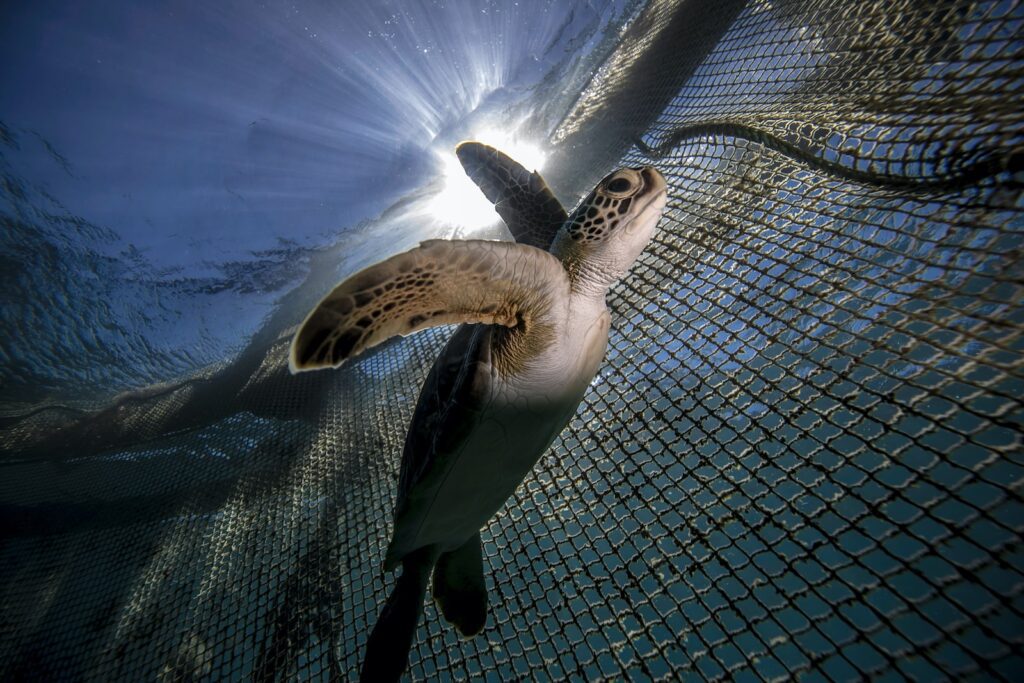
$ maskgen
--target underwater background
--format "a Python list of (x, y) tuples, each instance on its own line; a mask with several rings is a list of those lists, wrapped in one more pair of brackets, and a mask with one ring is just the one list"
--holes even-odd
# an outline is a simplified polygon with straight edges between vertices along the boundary
[(423, 239), (468, 230), (455, 199), (446, 210), (433, 211), (423, 196), (398, 220), (374, 231), (375, 244), (359, 246), (359, 225), (417, 191), (437, 194), (459, 141), (481, 134), (509, 147), (537, 147), (574, 98), (638, 2), (557, 3), (525, 0), (521, 2), (341, 3), (145, 3), (15, 3), (3, 10), (0, 107), (5, 188), (3, 358), (0, 401), (27, 408), (50, 402), (79, 403), (108, 399), (117, 393), (180, 377), (238, 354), (282, 295), (306, 278), (315, 254), (346, 240), (345, 254), (333, 256), (340, 273)]
[(609, 355), (572, 422), (483, 535), (491, 614), (484, 634), (462, 642), (428, 604), (410, 656), (411, 679), (850, 680), (1014, 680), (1024, 666), (1022, 376), (1024, 309), (1024, 7), (1017, 1), (660, 0), (468, 2), (7, 3), (0, 13), (0, 676), (14, 680), (336, 680), (355, 676), (370, 628), (395, 579), (382, 575), (402, 443), (421, 382), (450, 330), (434, 330), (390, 343), (336, 372), (288, 374), (286, 349), (297, 324), (332, 285), (360, 268), (432, 237), (508, 237), (451, 154), (459, 140), (480, 139), (537, 168), (568, 208), (615, 166), (655, 164), (669, 181), (669, 205), (654, 242), (608, 299), (613, 315)]

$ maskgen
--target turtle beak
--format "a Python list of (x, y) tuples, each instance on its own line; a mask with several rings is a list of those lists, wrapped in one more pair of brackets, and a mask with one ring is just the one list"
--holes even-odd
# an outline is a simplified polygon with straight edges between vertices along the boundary
[(644, 181), (645, 187), (640, 196), (654, 196), (663, 193), (667, 190), (667, 184), (661, 173), (655, 168), (651, 166), (646, 166), (639, 170)]
[(660, 172), (654, 168), (649, 166), (638, 169), (644, 181), (644, 189), (634, 197), (634, 201), (642, 203), (642, 207), (634, 216), (629, 225), (625, 227), (624, 234), (632, 235), (647, 227), (653, 227), (652, 223), (656, 223), (667, 201), (667, 184)]

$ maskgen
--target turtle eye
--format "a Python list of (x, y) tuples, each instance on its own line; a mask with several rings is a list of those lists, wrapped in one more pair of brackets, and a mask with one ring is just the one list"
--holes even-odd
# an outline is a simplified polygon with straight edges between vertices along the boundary
[(621, 193), (629, 191), (632, 187), (632, 183), (625, 177), (620, 177), (613, 180), (607, 185), (606, 189), (611, 192), (616, 193)]

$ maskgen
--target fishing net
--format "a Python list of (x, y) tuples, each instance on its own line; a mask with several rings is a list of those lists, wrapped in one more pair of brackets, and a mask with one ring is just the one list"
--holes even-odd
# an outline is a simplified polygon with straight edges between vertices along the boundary
[[(812, 672), (833, 681), (884, 675), (937, 681), (947, 677), (1014, 678), (1024, 669), (1021, 353), (1024, 318), (1022, 175), (1024, 168), (1024, 10), (1018, 2), (821, 1), (697, 2), (654, 0), (640, 12), (552, 136), (551, 186), (568, 202), (616, 165), (657, 164), (670, 183), (670, 204), (653, 244), (609, 298), (614, 324), (608, 358), (571, 423), (483, 535), (491, 615), (484, 635), (463, 643), (428, 604), (409, 659), (413, 679), (612, 678), (778, 679)], [(6, 679), (178, 680), (347, 678), (357, 672), (366, 639), (394, 579), (381, 573), (404, 434), (422, 380), (450, 329), (388, 343), (340, 372), (288, 375), (284, 355), (294, 326), (324, 291), (322, 286), (297, 289), (237, 360), (181, 383), (130, 396), (85, 416), (54, 408), (6, 419), (3, 439), (0, 673)]]

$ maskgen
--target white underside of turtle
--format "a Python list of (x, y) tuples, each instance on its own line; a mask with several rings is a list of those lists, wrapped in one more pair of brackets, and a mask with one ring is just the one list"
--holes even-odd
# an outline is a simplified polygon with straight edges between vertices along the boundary
[(476, 427), (445, 460), (446, 467), (427, 473), (409, 494), (396, 519), (393, 538), (384, 566), (391, 566), (411, 551), (427, 545), (436, 545), (441, 552), (453, 551), (488, 523), (523, 480), (575, 412), (589, 384), (604, 357), (607, 344), (610, 316), (607, 309), (581, 305), (575, 306), (569, 302), (570, 311), (564, 328), (553, 331), (561, 341), (530, 361), (528, 367), (506, 380), (494, 369), (488, 393), (482, 404)]

